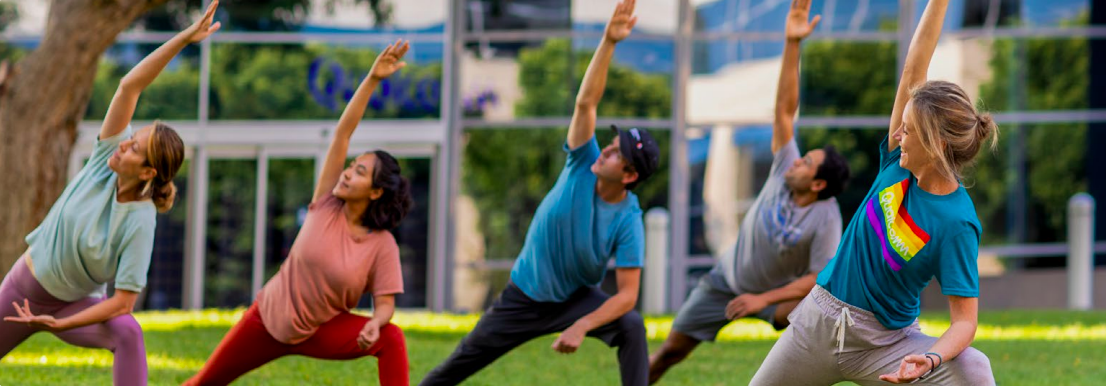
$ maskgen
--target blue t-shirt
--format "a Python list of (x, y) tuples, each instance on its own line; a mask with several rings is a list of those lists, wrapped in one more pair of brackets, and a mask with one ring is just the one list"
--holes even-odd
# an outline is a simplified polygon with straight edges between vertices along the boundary
[(949, 195), (936, 195), (926, 192), (917, 186), (917, 179), (907, 170), (899, 166), (901, 148), (887, 152), (887, 139), (880, 145), (880, 173), (844, 233), (837, 254), (818, 276), (817, 283), (846, 303), (873, 312), (884, 327), (894, 330), (904, 328), (912, 324), (919, 314), (921, 293), (931, 279), (936, 277), (945, 295), (979, 297), (977, 260), (981, 229), (973, 203), (963, 185)]
[(36, 279), (48, 293), (61, 300), (75, 301), (85, 297), (104, 295), (104, 283), (114, 281), (115, 288), (141, 293), (147, 282), (147, 274), (153, 249), (157, 210), (151, 200), (121, 203), (116, 200), (116, 186), (118, 175), (108, 167), (108, 161), (121, 142), (131, 137), (134, 131), (129, 125), (125, 131), (112, 137), (97, 140), (90, 158), (82, 169), (69, 183), (39, 226), (26, 237)]
[(642, 267), (644, 258), (644, 227), (637, 197), (630, 191), (621, 202), (615, 204), (601, 203), (595, 191), (597, 178), (590, 168), (601, 154), (594, 136), (589, 142), (575, 149), (564, 148), (568, 154), (566, 164), (554, 186), (540, 204), (530, 225), (524, 245), (511, 273), (511, 280), (532, 300), (544, 302), (562, 302), (581, 287), (598, 285), (604, 279), (609, 259), (614, 256), (616, 268)]

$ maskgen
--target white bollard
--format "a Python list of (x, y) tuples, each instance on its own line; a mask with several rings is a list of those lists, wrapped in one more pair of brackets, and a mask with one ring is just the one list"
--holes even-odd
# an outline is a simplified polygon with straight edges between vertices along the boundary
[(668, 250), (670, 217), (668, 211), (664, 208), (658, 207), (649, 210), (645, 216), (645, 262), (643, 291), (643, 311), (647, 314), (659, 314), (665, 312), (666, 296), (668, 289)]
[(1067, 264), (1068, 282), (1068, 308), (1076, 310), (1090, 310), (1093, 305), (1092, 297), (1093, 289), (1094, 257), (1093, 251), (1094, 235), (1094, 221), (1095, 201), (1091, 195), (1084, 193), (1077, 193), (1068, 202), (1068, 242), (1069, 252)]

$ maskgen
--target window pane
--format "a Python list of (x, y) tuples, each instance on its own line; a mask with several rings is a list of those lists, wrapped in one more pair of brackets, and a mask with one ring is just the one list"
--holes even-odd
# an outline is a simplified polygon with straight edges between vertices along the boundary
[(486, 31), (509, 30), (524, 30), (528, 29), (543, 30), (566, 29), (570, 28), (570, 0), (467, 0), (465, 9), (468, 31), (475, 33)]
[(266, 253), (264, 278), (267, 282), (278, 270), (290, 251), (296, 236), (306, 218), (307, 207), (311, 201), (315, 186), (315, 165), (314, 158), (297, 158), (293, 159), (270, 159), (268, 168), (267, 211)]
[[(672, 77), (674, 73), (674, 42), (670, 40), (637, 40), (632, 37), (618, 44), (608, 74), (607, 82), (603, 98), (598, 107), (598, 116), (603, 117), (642, 118), (667, 118), (671, 116), (672, 87)], [(599, 43), (599, 39), (582, 39), (574, 41), (575, 70), (574, 89), (578, 89), (582, 81), (587, 68)]]
[[(371, 67), (383, 45), (333, 45), (311, 43), (306, 45), (290, 44), (215, 44), (212, 56), (212, 117), (217, 119), (337, 119), (358, 86)], [(434, 118), (440, 116), (442, 63), (442, 48), (440, 43), (413, 43), (405, 59), (407, 67), (380, 84), (370, 101), (366, 118)]]
[(491, 121), (508, 121), (517, 118), (555, 116), (567, 116), (571, 113), (576, 87), (573, 83), (573, 69), (568, 65), (576, 60), (567, 39), (550, 39), (546, 41), (528, 41), (487, 43), (489, 42), (470, 43), (461, 58), (461, 93), (464, 115), (473, 118), (481, 118)]
[(978, 51), (991, 53), (989, 58), (981, 58), (977, 61), (983, 71), (978, 71), (982, 76), (974, 77), (964, 76), (961, 84), (971, 92), (975, 84), (986, 108), (997, 111), (1050, 110), (1075, 110), (1088, 108), (1088, 94), (1091, 75), (1090, 59), (1091, 55), (1091, 43), (1100, 44), (1101, 40), (1093, 41), (1083, 38), (1039, 39), (1005, 39), (987, 40), (981, 39), (964, 41), (965, 52)]
[[(889, 116), (892, 108), (897, 87), (897, 43), (892, 41), (880, 42), (856, 42), (819, 40), (803, 44), (800, 86), (800, 111), (802, 116), (831, 116), (870, 115)], [(946, 51), (939, 51), (930, 70), (931, 78), (952, 80), (951, 74), (937, 73), (944, 69), (938, 63), (947, 59), (938, 56)]]
[(403, 272), (404, 293), (396, 297), (397, 307), (423, 308), (427, 306), (427, 285), (428, 273), (430, 204), (432, 172), (432, 160), (428, 158), (399, 158), (402, 174), (411, 183), (411, 193), (414, 200), (414, 205), (396, 230), (392, 231), (399, 245)]
[(203, 307), (232, 307), (247, 306), (252, 302), (251, 285), (253, 255), (254, 220), (257, 160), (229, 160), (211, 159), (209, 163), (209, 176), (205, 270)]
[(984, 228), (983, 244), (996, 244), (1006, 242), (1066, 242), (1067, 202), (1075, 193), (1088, 191), (1087, 153), (1095, 145), (1087, 142), (1087, 124), (1072, 124), (1005, 124), (1000, 127), (1000, 143), (994, 154), (984, 148), (977, 157), (977, 166), (968, 174), (969, 188)]
[[(737, 39), (709, 39), (697, 41), (693, 49), (692, 65), (693, 70), (688, 87), (688, 119), (691, 124), (718, 122), (772, 122), (783, 49), (783, 42), (750, 41)], [(892, 104), (897, 83), (897, 45), (894, 41), (880, 42), (853, 42), (822, 40), (814, 40), (803, 44), (800, 80), (800, 110), (802, 116), (887, 115)]]
[[(655, 34), (675, 34), (678, 15), (679, 0), (650, 0), (637, 2), (634, 14), (639, 18), (634, 28), (634, 34), (648, 33)], [(609, 20), (619, 0), (572, 0), (572, 16), (573, 26), (575, 30), (595, 31), (599, 32), (604, 31), (606, 24)]]
[(297, 0), (280, 2), (264, 1), (228, 2), (219, 4), (224, 27), (236, 31), (252, 31), (275, 32), (289, 31), (312, 32), (334, 32), (361, 31), (387, 33), (398, 32), (442, 32), (449, 7), (446, 0), (385, 0), (377, 1), (355, 0)]
[[(755, 0), (708, 0), (704, 1), (692, 1), (696, 14), (695, 31), (754, 32), (782, 32), (791, 2), (785, 1)], [(823, 2), (812, 2), (811, 15), (822, 15), (823, 19), (818, 27), (819, 31), (856, 31), (895, 30), (898, 13), (898, 0), (874, 0), (848, 1), (828, 0)]]
[[(598, 43), (596, 39), (586, 39), (570, 44), (569, 39), (550, 39), (545, 41), (489, 42), (471, 43), (462, 58), (462, 96), (465, 116), (493, 121), (508, 121), (519, 118), (571, 116), (580, 83)], [(671, 78), (674, 66), (672, 41), (630, 40), (619, 45), (609, 72), (607, 85), (603, 100), (599, 107), (599, 116), (610, 117), (665, 118), (671, 116)]]
[[(199, 45), (190, 45), (174, 58), (156, 80), (143, 91), (134, 115), (134, 119), (143, 120), (198, 120), (200, 51)], [(160, 44), (123, 43), (114, 45), (105, 52), (98, 67), (88, 108), (84, 119), (97, 120), (103, 119), (122, 78), (144, 58), (158, 48)]]
[[(1075, 27), (1092, 25), (1090, 18), (1092, 1), (1086, 0), (1067, 0), (1051, 1), (1029, 0), (952, 0), (949, 4), (945, 25), (946, 31), (954, 31), (964, 28), (1025, 27), (1034, 28)], [(916, 2), (915, 21), (919, 20), (926, 2)], [(1106, 20), (1098, 20), (1092, 24), (1104, 24)]]
[(145, 298), (142, 309), (159, 309), (182, 308), (184, 268), (187, 219), (189, 208), (188, 196), (189, 186), (189, 160), (185, 160), (173, 181), (177, 188), (175, 205), (168, 213), (159, 213), (156, 220), (155, 239), (149, 270), (147, 287), (144, 292)]
[(687, 119), (692, 124), (708, 122), (771, 122), (774, 103), (774, 98), (765, 98), (766, 95), (773, 95), (778, 80), (779, 68), (778, 57), (782, 54), (783, 42), (754, 42), (741, 40), (715, 39), (696, 41), (692, 48), (692, 74), (688, 82), (687, 93)]

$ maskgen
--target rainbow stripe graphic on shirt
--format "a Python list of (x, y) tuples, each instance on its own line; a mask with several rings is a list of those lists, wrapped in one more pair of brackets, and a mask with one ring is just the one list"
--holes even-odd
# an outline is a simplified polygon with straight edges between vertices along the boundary
[(881, 250), (883, 258), (894, 271), (898, 271), (918, 253), (930, 240), (930, 236), (916, 224), (903, 205), (903, 201), (910, 185), (910, 179), (907, 178), (882, 190), (865, 205), (866, 216), (881, 243)]

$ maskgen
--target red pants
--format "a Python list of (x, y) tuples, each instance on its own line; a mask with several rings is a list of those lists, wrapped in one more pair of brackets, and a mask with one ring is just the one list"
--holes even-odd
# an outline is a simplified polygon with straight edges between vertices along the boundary
[(242, 318), (226, 335), (197, 375), (185, 382), (185, 385), (226, 385), (248, 372), (282, 356), (299, 355), (322, 359), (343, 360), (355, 359), (370, 355), (378, 358), (379, 378), (381, 386), (409, 386), (409, 368), (404, 336), (400, 328), (392, 324), (381, 326), (379, 340), (367, 350), (360, 349), (356, 341), (361, 330), (369, 318), (348, 313), (342, 313), (325, 323), (307, 340), (295, 345), (285, 344), (274, 339), (265, 328), (255, 302), (245, 313)]

